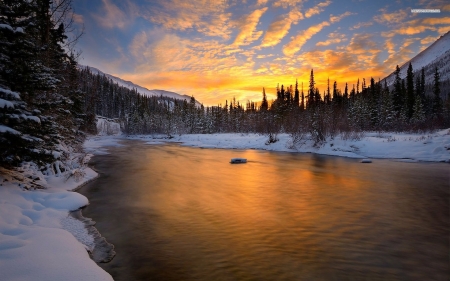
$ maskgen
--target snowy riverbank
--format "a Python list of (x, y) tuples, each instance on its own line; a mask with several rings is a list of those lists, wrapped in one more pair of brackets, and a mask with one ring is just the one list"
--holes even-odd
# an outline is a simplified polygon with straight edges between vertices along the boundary
[[(314, 146), (314, 143), (306, 137), (305, 141), (298, 143), (293, 147), (291, 138), (286, 134), (282, 134), (278, 135), (279, 141), (271, 144), (265, 144), (269, 137), (255, 134), (200, 134), (176, 136), (171, 139), (166, 139), (162, 136), (137, 136), (127, 137), (130, 139), (137, 139), (146, 141), (150, 144), (158, 144), (166, 142), (178, 142), (182, 145), (205, 148), (246, 149), (256, 149), (273, 151), (292, 152), (314, 153), (327, 155), (348, 157), (355, 158), (374, 158), (397, 159), (400, 161), (417, 161), (450, 162), (450, 128), (432, 133), (419, 134), (401, 133), (382, 133), (372, 132), (366, 133), (358, 140), (345, 140), (339, 135), (332, 140), (328, 139), (321, 146)], [(96, 140), (90, 139), (90, 146), (95, 146)], [(105, 139), (99, 140), (98, 143), (105, 143)]]
[[(88, 167), (84, 169), (85, 174), (83, 178), (76, 180), (72, 177), (68, 178), (63, 174), (48, 176), (43, 175), (34, 165), (27, 164), (16, 172), (8, 171), (1, 168), (0, 175), (0, 274), (2, 280), (74, 280), (113, 280), (111, 276), (97, 265), (89, 256), (88, 251), (93, 252), (95, 246), (93, 234), (88, 233), (84, 223), (69, 215), (69, 211), (75, 210), (88, 204), (88, 200), (85, 196), (71, 191), (97, 177), (97, 173)], [(43, 187), (46, 189), (26, 190), (35, 186)]]

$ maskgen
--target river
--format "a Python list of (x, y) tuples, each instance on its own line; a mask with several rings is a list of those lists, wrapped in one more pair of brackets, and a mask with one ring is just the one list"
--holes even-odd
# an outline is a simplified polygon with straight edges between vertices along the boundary
[[(124, 141), (124, 146), (109, 148), (110, 154), (95, 156), (90, 162), (101, 176), (78, 191), (89, 198), (90, 204), (83, 211), (83, 215), (96, 220), (98, 229), (115, 248), (118, 255), (109, 263), (100, 264), (116, 281), (129, 280), (390, 280), (448, 280), (450, 251), (449, 165), (442, 163), (406, 163), (376, 159), (370, 164), (362, 164), (356, 159), (308, 154), (280, 153), (250, 150), (201, 149), (181, 146), (177, 144), (159, 145), (148, 145), (138, 141)], [(228, 164), (232, 157), (244, 157), (250, 161), (245, 164)]]

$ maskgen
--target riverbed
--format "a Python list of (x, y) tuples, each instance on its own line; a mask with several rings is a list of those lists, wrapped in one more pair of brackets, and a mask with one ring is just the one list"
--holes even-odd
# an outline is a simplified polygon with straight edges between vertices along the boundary
[[(445, 163), (407, 163), (375, 159), (369, 164), (362, 164), (356, 159), (296, 153), (280, 153), (252, 150), (201, 149), (181, 146), (177, 144), (147, 145), (142, 141), (123, 141), (124, 146), (109, 148), (110, 154), (95, 156), (90, 163), (101, 174), (97, 180), (81, 188), (79, 192), (88, 197), (90, 204), (83, 211), (83, 215), (97, 221), (97, 228), (115, 247), (117, 255), (110, 263), (100, 264), (116, 281), (125, 280), (447, 280), (449, 275), (449, 237), (450, 229), (449, 206), (449, 165)], [(233, 165), (228, 161), (235, 157), (248, 158), (248, 163)]]

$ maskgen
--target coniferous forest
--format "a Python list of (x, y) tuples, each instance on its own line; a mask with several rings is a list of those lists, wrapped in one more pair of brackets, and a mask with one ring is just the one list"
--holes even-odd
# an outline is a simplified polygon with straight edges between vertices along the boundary
[(56, 5), (50, 0), (1, 0), (0, 6), (0, 161), (2, 166), (16, 166), (25, 161), (33, 161), (43, 168), (68, 160), (67, 150), (79, 151), (87, 134), (96, 134), (96, 115), (117, 120), (126, 134), (163, 134), (169, 137), (178, 134), (200, 133), (204, 134), (233, 132), (240, 133), (256, 133), (268, 135), (268, 143), (277, 142), (277, 133), (289, 133), (295, 146), (311, 138), (318, 146), (329, 137), (333, 138), (338, 135), (350, 139), (359, 139), (365, 131), (427, 131), (450, 126), (450, 93), (441, 92), (440, 68), (435, 67), (432, 81), (425, 81), (425, 69), (414, 70), (409, 64), (406, 79), (400, 79), (400, 69), (397, 65), (394, 84), (389, 86), (384, 80), (359, 80), (354, 84), (329, 80), (327, 88), (322, 92), (316, 86), (313, 69), (308, 84), (296, 81), (293, 85), (278, 85), (271, 91), (276, 92), (276, 99), (269, 101), (264, 88), (262, 88), (262, 101), (249, 101), (244, 105), (232, 99), (220, 105), (208, 107), (199, 106), (193, 96), (190, 101), (154, 96), (149, 97), (119, 85), (104, 75), (93, 73), (87, 68), (79, 67), (73, 46), (78, 36), (70, 36), (72, 19), (71, 0), (61, 1)]

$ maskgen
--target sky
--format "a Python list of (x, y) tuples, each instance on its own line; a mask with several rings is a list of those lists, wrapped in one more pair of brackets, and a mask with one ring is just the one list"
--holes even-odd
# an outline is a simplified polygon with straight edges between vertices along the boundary
[[(264, 86), (269, 99), (275, 98), (277, 85), (295, 85), (297, 78), (300, 89), (303, 82), (305, 92), (309, 84), (310, 73), (313, 68), (317, 88), (324, 92), (329, 78), (331, 84), (337, 81), (338, 88), (344, 89), (346, 83), (351, 87), (360, 79), (381, 79), (394, 71), (396, 65), (401, 65), (416, 55), (450, 30), (450, 2), (443, 0), (395, 1), (347, 0), (176, 0), (73, 0), (74, 20), (79, 27), (84, 26), (84, 33), (76, 47), (81, 51), (80, 64), (92, 66), (113, 75), (150, 89), (162, 89), (192, 96), (205, 105), (222, 105), (234, 98), (244, 104), (248, 101), (260, 102)], [(440, 9), (440, 13), (412, 13), (410, 9), (426, 9)]]

